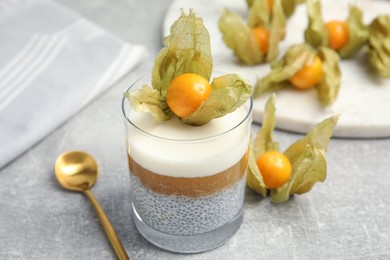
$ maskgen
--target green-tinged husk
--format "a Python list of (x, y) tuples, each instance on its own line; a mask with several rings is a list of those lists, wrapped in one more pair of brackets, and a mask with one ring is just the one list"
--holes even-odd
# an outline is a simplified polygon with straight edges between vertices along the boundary
[[(326, 154), (332, 134), (334, 128), (337, 123), (339, 116), (337, 115), (324, 120), (312, 128), (307, 135), (294, 143), (288, 147), (284, 154), (289, 160), (292, 166), (292, 174), (288, 182), (276, 189), (271, 189), (270, 195), (272, 203), (281, 203), (287, 201), (293, 193), (302, 194), (311, 190), (315, 183), (324, 181), (326, 177), (327, 164), (326, 163)], [(279, 151), (279, 144), (274, 141), (272, 135), (275, 125), (275, 97), (273, 94), (268, 100), (265, 106), (262, 127), (258, 133), (255, 141), (251, 145), (249, 151), (249, 169), (247, 179), (247, 183), (248, 187), (265, 197), (267, 193), (267, 188), (265, 185), (261, 174), (256, 163), (256, 159), (262, 154), (268, 151), (273, 150)]]
[(317, 50), (313, 49), (310, 45), (303, 43), (305, 44), (300, 44), (291, 46), (283, 57), (278, 61), (273, 63), (271, 67), (272, 68), (271, 72), (264, 77), (257, 80), (255, 86), (253, 95), (255, 98), (260, 96), (267, 92), (273, 92), (286, 87), (291, 87), (290, 78), (292, 77), (301, 69), (306, 65), (312, 65), (317, 55), (322, 61), (324, 75), (320, 83), (316, 87), (318, 91), (318, 98), (323, 106), (331, 105), (335, 100), (339, 91), (341, 74), (339, 66), (339, 57), (336, 52), (326, 47), (322, 47)]
[[(345, 46), (338, 51), (340, 57), (344, 59), (349, 58), (356, 54), (366, 43), (368, 38), (368, 27), (364, 24), (362, 11), (355, 5), (349, 5), (349, 14), (345, 22), (345, 24), (348, 29), (348, 41)], [(324, 46), (329, 47), (329, 36), (322, 16), (321, 1), (319, 0), (306, 0), (307, 7), (308, 11), (308, 26), (305, 31), (304, 35), (305, 37), (305, 41), (315, 48), (318, 48)]]
[(261, 27), (268, 28), (271, 20), (271, 13), (270, 13), (267, 0), (255, 0), (249, 10), (248, 19), (248, 25), (250, 28)]
[[(240, 16), (228, 10), (223, 10), (218, 23), (219, 28), (223, 36), (223, 40), (228, 47), (233, 50), (235, 56), (242, 62), (249, 65), (253, 65), (263, 62), (270, 62), (275, 60), (279, 53), (279, 44), (285, 37), (286, 19), (281, 4), (280, 0), (275, 0), (272, 10), (272, 15), (270, 15), (267, 6), (267, 2), (262, 0), (257, 0), (249, 11), (248, 21), (248, 25), (246, 25)], [(251, 28), (255, 28), (260, 27), (267, 29), (269, 32), (269, 41), (267, 53), (262, 53), (254, 36)]]
[(129, 100), (131, 105), (135, 111), (140, 112), (147, 112), (151, 114), (156, 121), (164, 121), (169, 119), (173, 116), (173, 112), (170, 109), (165, 99), (158, 90), (151, 88), (144, 84), (143, 88), (135, 91), (124, 93), (125, 97)]
[(187, 15), (182, 11), (180, 18), (174, 22), (170, 29), (170, 35), (164, 38), (163, 42), (165, 46), (159, 53), (155, 60), (152, 75), (152, 82), (153, 88), (159, 90), (160, 94), (165, 97), (167, 89), (171, 81), (178, 76), (185, 73), (195, 73), (209, 80), (211, 75), (213, 63), (211, 54), (210, 41), (210, 36), (200, 17), (191, 9), (188, 15)]
[(322, 46), (319, 50), (319, 56), (322, 61), (322, 64), (324, 75), (321, 81), (317, 86), (318, 93), (318, 97), (321, 103), (326, 106), (331, 105), (336, 99), (338, 95), (341, 82), (341, 71), (339, 65), (340, 58), (336, 52), (330, 49)]
[(294, 13), (297, 6), (305, 1), (306, 0), (283, 0), (281, 1), (282, 3), (283, 9), (286, 16), (289, 17)]
[(271, 190), (271, 201), (275, 203), (286, 202), (293, 193), (302, 194), (310, 191), (316, 182), (322, 182), (325, 180), (327, 167), (326, 160), (326, 154), (332, 133), (334, 128), (340, 116), (336, 115), (323, 121), (312, 128), (305, 137), (292, 144), (284, 153), (290, 161), (292, 165), (292, 174), (288, 182), (275, 190)]
[(248, 162), (248, 166), (247, 183), (248, 187), (265, 197), (267, 193), (267, 189), (265, 185), (261, 174), (256, 163), (256, 159), (262, 154), (270, 150), (279, 151), (279, 144), (273, 140), (273, 131), (275, 127), (275, 95), (273, 94), (268, 100), (265, 106), (263, 117), (263, 121), (262, 126), (258, 132), (254, 142), (250, 144), (249, 149)]
[(258, 132), (255, 140), (254, 149), (254, 154), (257, 159), (261, 154), (262, 154), (269, 150), (278, 151), (280, 150), (279, 143), (273, 140), (273, 133), (275, 126), (275, 114), (276, 110), (275, 105), (275, 94), (272, 94), (265, 105), (265, 109), (263, 115), (262, 126)]
[(328, 46), (328, 37), (326, 28), (323, 19), (322, 15), (321, 0), (307, 0), (306, 2), (308, 14), (308, 26), (304, 33), (305, 41), (309, 44), (315, 48), (322, 46)]
[(256, 158), (254, 154), (252, 140), (251, 141), (248, 150), (248, 170), (246, 179), (246, 183), (248, 187), (257, 193), (261, 195), (263, 196), (261, 197), (266, 197), (267, 193), (267, 189), (264, 183), (263, 178), (260, 172), (256, 163)]
[(266, 57), (266, 61), (269, 62), (276, 60), (279, 54), (279, 43), (285, 38), (286, 32), (286, 19), (284, 13), (282, 9), (281, 2), (278, 0), (274, 0), (274, 5), (272, 9), (272, 19), (270, 29), (269, 45), (268, 50)]
[(368, 59), (370, 63), (381, 76), (386, 77), (390, 77), (390, 15), (380, 15), (372, 21), (369, 27), (369, 33), (370, 31), (368, 42)]
[(207, 100), (203, 102), (197, 110), (188, 116), (182, 119), (183, 122), (194, 125), (203, 125), (215, 118), (217, 118), (232, 112), (245, 103), (250, 97), (252, 92), (252, 88), (250, 84), (235, 74), (229, 74), (214, 79), (211, 84), (212, 88), (211, 94)]
[(307, 64), (311, 64), (315, 61), (316, 54), (315, 50), (311, 46), (307, 44), (298, 44), (290, 47), (282, 58), (271, 65), (272, 69), (269, 74), (262, 78), (257, 80), (254, 90), (253, 94), (255, 98), (258, 97), (267, 92), (273, 92), (281, 88), (289, 87), (291, 85), (289, 79), (297, 73), (301, 69)]
[[(290, 16), (295, 12), (296, 6), (305, 1), (303, 0), (281, 0), (282, 5), (285, 16), (289, 17)], [(257, 1), (265, 2), (267, 5), (267, 10), (268, 8), (268, 0), (247, 0), (247, 4), (250, 9), (253, 5), (255, 5)]]
[(228, 47), (233, 50), (235, 56), (241, 61), (249, 65), (253, 65), (262, 62), (264, 59), (264, 54), (260, 50), (257, 43), (255, 38), (251, 30), (244, 22), (240, 16), (228, 10), (223, 10), (220, 18), (218, 24), (220, 30), (223, 36), (223, 40)]
[(347, 26), (349, 34), (349, 39), (347, 44), (343, 48), (339, 50), (340, 57), (347, 58), (351, 57), (357, 53), (367, 42), (369, 34), (367, 25), (364, 24), (362, 11), (358, 7), (354, 5), (349, 5), (349, 15), (346, 21)]
[[(137, 90), (125, 93), (125, 97), (129, 99), (130, 104), (135, 111), (146, 112), (150, 113), (156, 121), (163, 121), (171, 118), (173, 114), (166, 101), (166, 94), (171, 81), (178, 76), (187, 73), (193, 73), (202, 76), (209, 81), (211, 76), (213, 61), (212, 63), (210, 40), (209, 34), (203, 23), (202, 19), (191, 9), (187, 16), (183, 11), (180, 18), (172, 25), (169, 36), (163, 39), (165, 46), (159, 53), (155, 60), (152, 75), (152, 88), (145, 85), (142, 89)], [(229, 74), (214, 79), (211, 84), (212, 89), (209, 97), (192, 113), (185, 118), (181, 118), (182, 122), (193, 125), (203, 125), (215, 118), (220, 117), (232, 112), (242, 105), (250, 98), (252, 91), (252, 86), (237, 75), (233, 74)]]

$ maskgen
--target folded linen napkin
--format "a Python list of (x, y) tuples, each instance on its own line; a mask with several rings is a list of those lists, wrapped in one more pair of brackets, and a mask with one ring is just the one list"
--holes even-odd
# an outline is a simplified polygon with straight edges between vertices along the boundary
[(127, 44), (116, 38), (81, 16), (50, 0), (1, 0), (0, 5), (0, 168), (15, 158), (58, 126), (78, 111), (94, 98), (137, 65), (144, 56), (145, 52), (144, 47)]

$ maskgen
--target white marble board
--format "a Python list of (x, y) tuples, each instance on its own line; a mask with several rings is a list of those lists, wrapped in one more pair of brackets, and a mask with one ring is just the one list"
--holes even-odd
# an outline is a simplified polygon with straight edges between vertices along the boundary
[[(276, 127), (280, 129), (302, 133), (306, 133), (310, 127), (322, 120), (334, 114), (342, 114), (333, 136), (340, 137), (374, 138), (379, 137), (390, 137), (390, 79), (385, 79), (377, 76), (367, 62), (364, 50), (355, 57), (341, 62), (342, 80), (340, 91), (336, 101), (332, 106), (325, 108), (318, 103), (316, 90), (302, 91), (287, 89), (278, 91), (276, 101)], [(239, 74), (254, 84), (257, 78), (265, 75), (269, 70), (269, 64), (258, 65), (251, 67), (242, 65), (238, 63), (231, 50), (226, 47), (222, 40), (217, 24), (222, 8), (227, 8), (238, 13), (245, 18), (247, 14), (246, 0), (175, 0), (169, 9), (164, 20), (163, 34), (168, 36), (170, 26), (180, 15), (181, 7), (187, 12), (191, 7), (202, 17), (211, 37), (211, 44), (214, 63), (214, 70)], [(390, 14), (390, 2), (381, 0), (361, 0), (357, 1), (347, 0), (327, 0), (322, 2), (324, 20), (336, 19), (344, 20), (348, 13), (348, 6), (351, 1), (363, 9), (365, 22), (369, 23), (375, 17), (380, 14), (386, 13)], [(280, 47), (282, 54), (291, 44), (303, 42), (303, 32), (307, 25), (307, 13), (305, 5), (300, 5), (292, 17), (288, 18), (287, 37)], [(261, 123), (264, 105), (269, 95), (264, 96), (254, 100), (254, 112), (253, 117), (255, 122)]]

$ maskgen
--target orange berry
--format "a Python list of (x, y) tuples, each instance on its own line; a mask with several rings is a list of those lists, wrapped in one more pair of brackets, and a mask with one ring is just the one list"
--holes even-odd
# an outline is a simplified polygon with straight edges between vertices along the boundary
[(290, 162), (288, 158), (283, 154), (279, 152), (275, 151), (269, 151), (259, 156), (259, 157), (256, 161), (258, 167), (262, 175), (264, 182), (267, 187), (271, 189), (275, 189), (286, 183), (291, 178), (292, 167)]
[(267, 53), (269, 45), (269, 38), (270, 34), (269, 31), (262, 27), (257, 27), (252, 29), (252, 32), (255, 38), (260, 50), (263, 54)]
[(166, 99), (168, 105), (173, 112), (179, 117), (183, 118), (189, 115), (195, 111), (201, 104), (204, 101), (208, 98), (211, 92), (211, 86), (207, 80), (203, 77), (199, 75), (191, 73), (186, 73), (180, 75), (172, 80), (167, 90)]
[(340, 50), (341, 49), (348, 43), (349, 39), (349, 30), (345, 22), (335, 20), (327, 23), (326, 24), (326, 28), (328, 33), (328, 37), (329, 45), (332, 49), (336, 50)]
[(299, 89), (307, 89), (313, 87), (319, 83), (322, 79), (324, 72), (323, 73), (322, 63), (321, 59), (317, 56), (315, 59), (314, 63), (309, 65), (306, 65), (300, 70), (291, 78), (290, 77), (290, 81), (293, 85), (295, 87)]

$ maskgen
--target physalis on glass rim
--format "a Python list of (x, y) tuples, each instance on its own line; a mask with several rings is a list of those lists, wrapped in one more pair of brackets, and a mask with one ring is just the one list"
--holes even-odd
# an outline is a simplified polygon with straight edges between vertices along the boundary
[(178, 116), (183, 123), (194, 125), (203, 125), (215, 118), (223, 116), (234, 111), (248, 100), (252, 93), (252, 85), (235, 74), (229, 74), (215, 78), (210, 82), (213, 66), (210, 43), (210, 37), (201, 17), (196, 14), (194, 10), (190, 10), (188, 15), (182, 11), (180, 18), (174, 22), (170, 29), (170, 35), (163, 39), (164, 46), (158, 54), (155, 60), (152, 75), (152, 87), (145, 85), (142, 89), (129, 92), (125, 94), (134, 110), (151, 113), (155, 121), (164, 121), (169, 119), (173, 116)]

